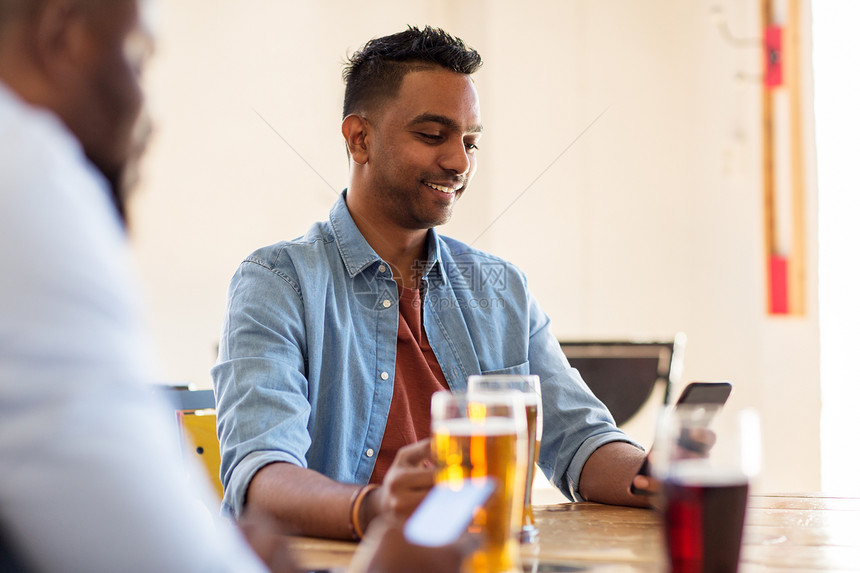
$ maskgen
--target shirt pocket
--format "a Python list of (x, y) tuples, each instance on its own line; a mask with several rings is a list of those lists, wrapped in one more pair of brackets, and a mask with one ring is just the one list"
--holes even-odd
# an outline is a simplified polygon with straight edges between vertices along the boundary
[(490, 370), (482, 370), (481, 375), (505, 375), (509, 374), (514, 375), (526, 375), (531, 374), (529, 367), (530, 365), (529, 361), (524, 362), (524, 363), (517, 365), (500, 369)]

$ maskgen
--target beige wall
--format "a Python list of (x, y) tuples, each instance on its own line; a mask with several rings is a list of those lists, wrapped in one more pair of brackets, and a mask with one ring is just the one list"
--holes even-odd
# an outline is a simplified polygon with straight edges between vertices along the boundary
[[(479, 174), (444, 232), (510, 259), (527, 272), (533, 290), (554, 321), (555, 334), (564, 338), (651, 336), (686, 332), (688, 340), (683, 380), (730, 379), (737, 385), (732, 407), (756, 406), (763, 417), (766, 456), (761, 488), (774, 492), (819, 489), (819, 387), (814, 184), (808, 195), (809, 312), (805, 318), (767, 318), (765, 310), (757, 85), (738, 76), (759, 74), (759, 50), (731, 47), (719, 34), (707, 2), (685, 0), (471, 1), (374, 2), (254, 0), (161, 0), (158, 53), (148, 77), (158, 129), (145, 169), (144, 184), (134, 203), (134, 243), (150, 302), (165, 378), (208, 386), (229, 278), (241, 259), (256, 247), (302, 234), (312, 221), (322, 219), (347, 179), (347, 164), (339, 130), (342, 59), (368, 39), (413, 25), (438, 24), (479, 49), (487, 62), (477, 77), (486, 131), (481, 143)], [(757, 10), (753, 2), (726, 0), (730, 26), (739, 36), (757, 35)], [(648, 419), (633, 432), (644, 441), (651, 439)]]

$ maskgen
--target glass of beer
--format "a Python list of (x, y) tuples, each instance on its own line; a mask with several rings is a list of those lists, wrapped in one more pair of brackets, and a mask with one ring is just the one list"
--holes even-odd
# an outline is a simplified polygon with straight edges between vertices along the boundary
[(477, 510), (469, 530), (481, 536), (482, 544), (466, 563), (465, 570), (471, 573), (507, 573), (520, 571), (520, 563), (518, 534), (521, 526), (526, 475), (525, 410), (521, 392), (495, 392), (441, 391), (433, 395), (431, 405), (433, 458), (436, 465), (436, 481), (455, 488), (466, 480), (481, 482), (491, 479), (495, 482), (495, 490), (483, 507)]
[(677, 408), (666, 413), (661, 421), (652, 456), (654, 473), (663, 483), (661, 503), (667, 555), (672, 573), (735, 573), (738, 569), (750, 480), (758, 471), (760, 460), (760, 445), (758, 417), (753, 410), (715, 413), (704, 408), (692, 405)]
[(468, 390), (473, 391), (514, 391), (522, 393), (526, 411), (527, 429), (527, 466), (526, 485), (522, 524), (520, 534), (520, 541), (524, 543), (530, 543), (536, 540), (538, 532), (535, 522), (532, 504), (532, 489), (540, 448), (543, 420), (540, 378), (536, 375), (473, 375), (468, 378)]

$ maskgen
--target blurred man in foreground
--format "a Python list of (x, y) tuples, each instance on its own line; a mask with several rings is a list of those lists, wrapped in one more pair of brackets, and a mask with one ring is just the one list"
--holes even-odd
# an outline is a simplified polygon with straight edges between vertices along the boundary
[[(201, 513), (201, 503), (217, 516), (217, 501), (202, 476), (187, 476), (167, 407), (147, 386), (153, 377), (130, 266), (124, 224), (124, 181), (139, 146), (133, 137), (142, 105), (140, 73), (152, 41), (140, 12), (146, 0), (0, 0), (0, 457), (0, 570), (85, 572), (112, 571), (136, 572), (293, 571), (282, 536), (253, 516), (242, 524), (247, 541), (231, 523)], [(374, 538), (385, 540), (369, 569), (393, 572), (405, 554), (415, 555), (400, 537), (398, 524), (389, 522)], [(430, 570), (455, 566), (460, 557), (459, 548), (422, 555)]]

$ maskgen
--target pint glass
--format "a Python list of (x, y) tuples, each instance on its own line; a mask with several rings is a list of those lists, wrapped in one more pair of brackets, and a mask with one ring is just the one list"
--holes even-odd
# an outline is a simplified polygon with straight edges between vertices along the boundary
[(527, 426), (527, 437), (526, 486), (524, 500), (523, 516), (520, 537), (521, 542), (527, 543), (535, 541), (538, 532), (535, 522), (531, 498), (535, 470), (539, 454), (543, 420), (540, 380), (538, 375), (473, 375), (468, 378), (468, 390), (473, 391), (514, 391), (522, 393), (525, 406)]
[(512, 392), (475, 393), (459, 391), (453, 392), (441, 391), (433, 395), (431, 404), (433, 457), (437, 468), (436, 481), (446, 483), (453, 488), (467, 479), (479, 482), (490, 478), (495, 481), (496, 489), (484, 506), (476, 511), (470, 530), (478, 534), (482, 540), (482, 545), (466, 563), (465, 570), (471, 573), (506, 573), (519, 571), (519, 545), (518, 534), (522, 518), (526, 468), (522, 462), (526, 459), (525, 428), (525, 410), (521, 394)]
[(652, 455), (654, 474), (663, 481), (662, 499), (664, 528), (667, 553), (672, 573), (734, 573), (738, 568), (750, 479), (758, 470), (760, 451), (758, 418), (754, 411), (721, 412), (711, 421), (704, 408), (693, 406), (679, 407), (663, 415)]

